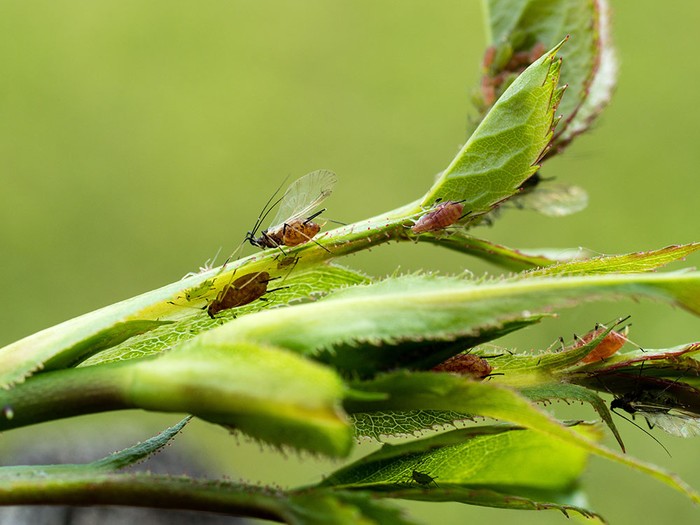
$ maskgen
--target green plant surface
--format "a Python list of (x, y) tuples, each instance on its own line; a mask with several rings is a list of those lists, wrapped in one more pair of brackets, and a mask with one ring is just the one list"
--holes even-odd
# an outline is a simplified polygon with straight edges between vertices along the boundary
[(563, 72), (562, 83), (567, 85), (567, 95), (563, 100), (559, 110), (564, 118), (554, 143), (554, 152), (569, 143), (573, 137), (589, 128), (591, 124), (611, 97), (616, 70), (616, 59), (610, 43), (607, 2), (600, 1), (582, 2), (571, 2), (567, 0), (556, 0), (545, 2), (534, 0), (486, 0), (490, 44), (498, 49), (497, 57), (505, 63), (514, 52), (526, 50), (541, 42), (547, 49), (566, 36), (571, 39), (562, 53), (567, 65)]
[[(382, 449), (337, 471), (322, 482), (319, 486), (376, 491), (383, 496), (428, 501), (457, 501), (473, 504), (506, 508), (545, 508), (575, 510), (587, 516), (594, 516), (594, 512), (571, 505), (578, 495), (577, 481), (587, 463), (587, 453), (568, 444), (553, 442), (536, 433), (517, 427), (502, 425), (456, 430), (403, 445), (383, 445)], [(574, 430), (593, 439), (599, 438), (599, 432), (595, 427), (580, 425)], [(549, 452), (546, 462), (533, 459), (544, 446)], [(415, 472), (429, 477), (415, 476)]]
[(465, 210), (477, 217), (491, 210), (497, 205), (517, 192), (520, 185), (539, 169), (538, 161), (542, 158), (552, 138), (553, 130), (558, 121), (554, 116), (565, 89), (558, 87), (561, 61), (554, 58), (564, 42), (560, 42), (533, 64), (506, 90), (457, 155), (442, 173), (426, 196), (422, 200), (422, 207), (430, 207), (439, 199), (446, 201), (464, 201)]
[[(370, 219), (336, 229), (319, 236), (316, 243), (307, 243), (286, 251), (284, 256), (276, 249), (233, 261), (223, 270), (211, 269), (169, 285), (63, 323), (0, 349), (0, 385), (8, 386), (25, 379), (49, 361), (72, 362), (88, 353), (93, 341), (114, 340), (111, 336), (113, 328), (126, 322), (178, 318), (182, 315), (182, 305), (171, 304), (185, 296), (188, 290), (200, 290), (203, 283), (209, 280), (212, 297), (229, 284), (236, 271), (238, 276), (267, 271), (273, 278), (289, 272), (283, 260), (296, 259), (296, 267), (301, 270), (333, 257), (344, 255), (395, 239), (410, 240), (408, 227), (422, 212), (418, 204), (411, 204)], [(534, 172), (533, 165), (537, 162), (550, 139), (555, 109), (562, 94), (557, 85), (560, 64), (554, 57), (559, 45), (531, 66), (493, 108), (491, 114), (477, 130), (472, 141), (467, 143), (423, 200), (423, 206), (431, 206), (437, 197), (456, 200), (479, 198), (468, 201), (474, 214), (484, 213), (517, 191), (520, 184)], [(480, 158), (486, 158), (503, 168), (481, 172), (485, 165), (473, 172), (468, 165)], [(491, 137), (493, 133), (518, 141), (524, 148), (504, 148), (500, 139)], [(482, 194), (482, 190), (491, 186), (495, 188)], [(527, 138), (519, 137), (525, 132)]]
[[(612, 417), (616, 407), (648, 422), (668, 420), (656, 429), (687, 438), (700, 431), (700, 343), (692, 342), (660, 349), (624, 349), (597, 362), (585, 363), (621, 325), (617, 321), (586, 339), (535, 346), (532, 351), (490, 346), (490, 342), (519, 331), (530, 333), (561, 313), (588, 303), (653, 300), (700, 316), (700, 271), (656, 272), (697, 252), (700, 243), (675, 244), (661, 249), (597, 256), (589, 250), (517, 249), (473, 235), (473, 228), (501, 221), (505, 210), (533, 210), (558, 219), (586, 208), (588, 191), (564, 181), (551, 182), (558, 160), (542, 176), (540, 167), (590, 126), (611, 98), (617, 63), (610, 36), (606, 1), (487, 0), (485, 4), (490, 45), (485, 54), (472, 134), (422, 197), (430, 177), (423, 177), (423, 188), (389, 210), (333, 229), (311, 209), (297, 217), (287, 211), (312, 197), (314, 177), (298, 179), (288, 187), (305, 190), (290, 200), (273, 195), (246, 237), (218, 269), (209, 264), (175, 282), (49, 328), (0, 349), (0, 429), (8, 430), (67, 417), (126, 409), (191, 415), (153, 439), (89, 464), (0, 468), (0, 504), (142, 505), (212, 511), (301, 524), (328, 523), (413, 524), (386, 500), (450, 502), (513, 510), (557, 510), (591, 522), (605, 522), (587, 501), (582, 478), (591, 454), (659, 481), (698, 504), (700, 493), (668, 470), (610, 449), (600, 443), (607, 426), (625, 453), (625, 445)], [(381, 449), (339, 468), (321, 482), (288, 489), (218, 480), (117, 472), (159, 450), (181, 431), (192, 416), (275, 449), (339, 459), (354, 453), (355, 440), (413, 438), (401, 444), (383, 444)], [(469, 271), (447, 276), (429, 271), (394, 273), (381, 280), (337, 264), (334, 260), (392, 242), (439, 245), (517, 273), (477, 277)], [(269, 214), (285, 230), (294, 222), (318, 221), (324, 232), (296, 246), (279, 246), (242, 257), (244, 243), (264, 233)], [(201, 233), (217, 219), (208, 204), (224, 186), (200, 183), (190, 202), (176, 210), (195, 210)], [(579, 402), (604, 424), (565, 420), (544, 407), (555, 400)], [(252, 281), (264, 288), (242, 304), (216, 312), (214, 307), (229, 292), (247, 292)], [(426, 233), (414, 227), (449, 206), (461, 212)], [(455, 368), (446, 373), (438, 366), (455, 359), (478, 364), (486, 373)], [(236, 183), (226, 205), (236, 207), (254, 199)], [(261, 159), (284, 157), (285, 144), (273, 141)], [(406, 176), (382, 167), (381, 177), (392, 177), (399, 192)], [(336, 176), (326, 172), (322, 196), (326, 197)], [(612, 394), (610, 409), (599, 393)], [(158, 226), (149, 223), (149, 235), (156, 237)]]
[[(12, 412), (11, 417), (5, 417), (1, 423), (4, 428), (13, 428), (41, 421), (100, 411), (134, 408), (180, 413), (189, 412), (203, 419), (237, 429), (257, 438), (279, 446), (286, 445), (334, 456), (348, 454), (352, 443), (352, 429), (339, 407), (345, 392), (345, 386), (333, 371), (282, 349), (256, 344), (230, 342), (212, 345), (193, 345), (167, 353), (156, 360), (143, 359), (40, 374), (11, 390), (0, 393), (2, 405)], [(314, 384), (313, 395), (309, 395), (308, 384)]]

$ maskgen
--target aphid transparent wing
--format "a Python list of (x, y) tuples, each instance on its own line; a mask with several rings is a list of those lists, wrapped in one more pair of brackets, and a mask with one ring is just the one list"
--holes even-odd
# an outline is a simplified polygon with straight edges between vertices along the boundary
[(684, 412), (672, 409), (670, 412), (646, 412), (640, 409), (640, 413), (647, 419), (651, 426), (655, 426), (674, 436), (686, 438), (692, 437), (700, 435), (700, 418), (687, 414)]
[(337, 180), (335, 173), (327, 170), (317, 170), (303, 176), (292, 183), (288, 188), (282, 198), (276, 216), (271, 222), (269, 229), (273, 229), (285, 222), (306, 216), (330, 195)]
[(517, 204), (525, 208), (534, 210), (546, 216), (557, 217), (569, 215), (582, 210), (588, 205), (588, 196), (585, 190), (578, 186), (561, 183), (557, 184), (551, 183), (544, 185), (542, 184), (522, 194), (517, 196)]

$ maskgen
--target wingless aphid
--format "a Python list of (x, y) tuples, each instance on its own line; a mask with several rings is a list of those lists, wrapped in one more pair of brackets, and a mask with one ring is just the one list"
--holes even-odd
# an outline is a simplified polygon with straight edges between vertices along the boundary
[(445, 201), (438, 203), (428, 212), (420, 217), (411, 228), (413, 233), (418, 234), (442, 230), (452, 225), (465, 216), (463, 214), (464, 206), (461, 202), (453, 201)]
[[(469, 353), (462, 353), (452, 357), (432, 368), (433, 371), (444, 372), (450, 372), (462, 375), (470, 376), (476, 379), (483, 379), (489, 376), (494, 369), (485, 358)], [(489, 356), (493, 358), (498, 356)]]
[[(629, 326), (625, 326), (624, 328), (618, 331), (612, 329), (588, 355), (581, 359), (580, 363), (587, 364), (605, 360), (619, 351), (628, 341), (627, 336)], [(590, 342), (604, 333), (607, 329), (606, 325), (597, 324), (593, 330), (581, 337), (576, 337), (576, 341), (572, 348), (578, 348)], [(618, 325), (630, 318), (629, 316), (618, 321)]]
[(440, 488), (435, 480), (437, 477), (433, 477), (428, 474), (421, 472), (417, 470), (413, 469), (411, 476), (412, 480), (419, 485), (426, 487), (430, 486), (432, 483), (436, 487)]
[[(185, 290), (184, 295), (185, 300), (189, 303), (205, 297), (214, 289), (214, 284), (212, 279), (208, 279), (197, 285)], [(220, 252), (221, 248), (220, 247), (215, 256), (211, 259), (209, 259), (200, 267), (198, 272), (190, 272), (183, 277), (184, 279), (212, 270)]]
[(217, 296), (206, 308), (208, 315), (213, 319), (217, 313), (226, 310), (248, 304), (258, 299), (268, 292), (267, 288), (268, 284), (271, 280), (269, 273), (263, 271), (244, 275), (233, 281), (221, 290)]
[[(270, 199), (261, 213), (253, 229), (246, 236), (246, 240), (255, 246), (262, 248), (269, 248), (294, 247), (310, 241), (319, 233), (321, 226), (312, 220), (325, 210), (314, 211), (331, 193), (337, 179), (333, 172), (326, 170), (317, 170), (298, 179), (290, 185), (282, 197), (273, 203), (274, 196)], [(279, 203), (278, 211), (268, 228), (262, 231), (260, 236), (256, 238), (256, 233), (269, 213)]]

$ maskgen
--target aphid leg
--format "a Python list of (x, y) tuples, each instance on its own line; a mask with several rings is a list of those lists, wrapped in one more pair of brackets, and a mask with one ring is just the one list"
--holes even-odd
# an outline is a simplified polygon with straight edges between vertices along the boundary
[[(287, 254), (287, 253), (277, 241), (270, 236), (264, 231), (263, 230), (262, 235), (273, 247), (274, 247), (280, 250), (280, 251), (286, 258)], [(287, 231), (286, 230), (287, 225), (285, 222), (283, 233)]]
[(311, 238), (309, 240), (324, 250), (328, 253), (333, 253), (329, 249), (322, 245), (317, 241), (315, 239)]
[(560, 336), (559, 338), (559, 342), (561, 346), (561, 350), (559, 351), (564, 351), (566, 347), (565, 348), (565, 343), (563, 337), (564, 336)]
[[(328, 253), (333, 253), (329, 249), (319, 243), (314, 238), (307, 235), (303, 231), (298, 231), (301, 235), (307, 239), (307, 242), (312, 242), (324, 250)], [(307, 219), (304, 223), (305, 224), (313, 218), (314, 218), (320, 213), (324, 211), (323, 209), (318, 213), (313, 215)], [(289, 225), (285, 223), (283, 229), (283, 235), (286, 235), (286, 230)]]
[[(293, 257), (293, 261), (289, 270), (284, 276), (282, 279), (282, 282), (286, 281), (286, 280), (291, 274), (300, 260), (300, 257)], [(280, 267), (278, 264), (278, 268)]]
[[(670, 457), (672, 457), (669, 451), (663, 444), (663, 443), (652, 434), (634, 421), (633, 422), (634, 416), (633, 414), (631, 419), (614, 409), (610, 410), (617, 415), (630, 423), (642, 431), (649, 436), (661, 446), (668, 455)], [(624, 446), (622, 451), (625, 452)], [(649, 422), (647, 419), (647, 425)], [(650, 429), (654, 427), (650, 427)]]

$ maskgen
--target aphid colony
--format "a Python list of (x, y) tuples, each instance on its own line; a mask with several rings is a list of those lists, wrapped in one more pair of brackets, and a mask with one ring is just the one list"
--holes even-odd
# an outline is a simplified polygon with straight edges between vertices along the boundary
[[(319, 232), (322, 226), (312, 221), (325, 210), (314, 211), (331, 193), (337, 179), (334, 173), (326, 170), (317, 170), (298, 179), (290, 185), (281, 198), (273, 202), (279, 189), (272, 196), (265, 205), (257, 219), (253, 229), (247, 233), (243, 242), (222, 266), (220, 273), (224, 271), (229, 261), (236, 258), (246, 242), (261, 248), (277, 248), (285, 254), (283, 247), (293, 247), (309, 242), (317, 242), (313, 239)], [(279, 289), (268, 290), (267, 285), (272, 279), (267, 271), (246, 274), (237, 278), (234, 270), (230, 280), (204, 308), (212, 319), (219, 312), (248, 304), (260, 298), (265, 294)], [(214, 287), (213, 280), (209, 279), (185, 291), (185, 299), (189, 302), (205, 297)], [(256, 233), (275, 206), (279, 208), (269, 227), (256, 238)], [(211, 269), (207, 263), (199, 272), (207, 271)]]

